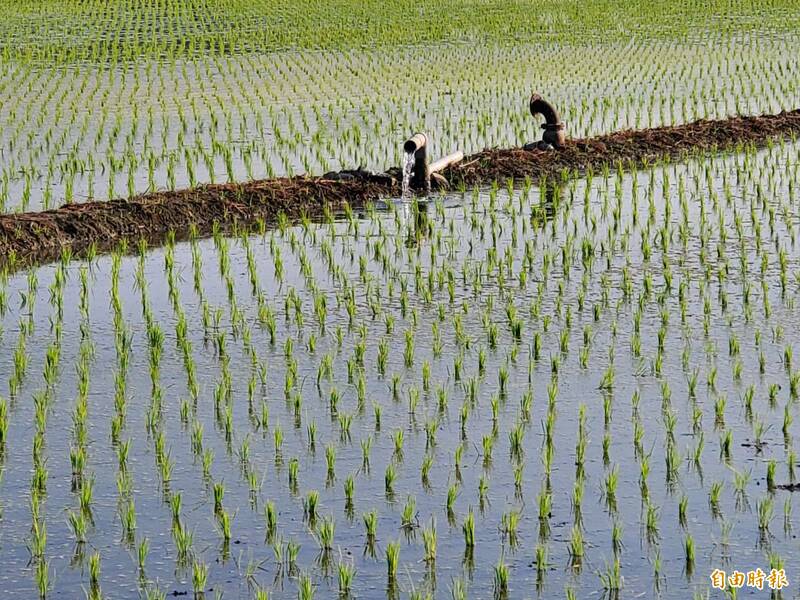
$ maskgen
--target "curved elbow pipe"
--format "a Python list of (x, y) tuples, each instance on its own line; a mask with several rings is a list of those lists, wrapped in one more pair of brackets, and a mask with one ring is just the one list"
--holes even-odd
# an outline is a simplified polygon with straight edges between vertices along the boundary
[(558, 113), (555, 108), (538, 94), (534, 93), (530, 99), (530, 111), (533, 116), (542, 115), (545, 120), (545, 124), (541, 125), (544, 130), (542, 141), (557, 147), (565, 144), (565, 136), (564, 125), (561, 121)]
[(550, 103), (544, 100), (539, 94), (533, 93), (530, 99), (530, 111), (533, 116), (542, 115), (545, 119), (547, 124), (557, 124), (561, 122), (558, 114), (554, 107)]

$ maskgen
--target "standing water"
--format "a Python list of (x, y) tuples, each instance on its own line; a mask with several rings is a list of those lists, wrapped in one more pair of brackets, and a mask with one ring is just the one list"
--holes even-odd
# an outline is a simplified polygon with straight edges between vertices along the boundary
[(405, 201), (410, 198), (410, 183), (414, 161), (414, 152), (405, 152), (404, 156), (402, 190), (402, 197)]
[(438, 599), (466, 586), (473, 598), (561, 597), (606, 598), (658, 597), (663, 600), (706, 597), (714, 570), (766, 572), (797, 555), (797, 499), (785, 486), (797, 481), (798, 401), (797, 287), (800, 259), (794, 245), (799, 143), (787, 143), (720, 157), (704, 155), (639, 171), (570, 179), (550, 191), (527, 184), (439, 195), (418, 210), (408, 201), (393, 211), (363, 211), (361, 220), (332, 218), (246, 235), (190, 239), (130, 256), (122, 252), (0, 275), (0, 558), (5, 599), (100, 597), (128, 598), (178, 596), (239, 598), (264, 596), (295, 600), (310, 586), (319, 598), (339, 596), (339, 568), (354, 597), (408, 597), (411, 586)]

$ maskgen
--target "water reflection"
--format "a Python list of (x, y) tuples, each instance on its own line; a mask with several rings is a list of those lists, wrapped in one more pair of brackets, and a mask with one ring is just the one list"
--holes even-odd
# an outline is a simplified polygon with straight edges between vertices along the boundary
[(428, 207), (430, 202), (415, 199), (409, 202), (403, 201), (399, 206), (400, 221), (405, 235), (405, 246), (409, 248), (414, 248), (423, 240), (428, 238), (431, 230), (431, 226), (428, 216)]

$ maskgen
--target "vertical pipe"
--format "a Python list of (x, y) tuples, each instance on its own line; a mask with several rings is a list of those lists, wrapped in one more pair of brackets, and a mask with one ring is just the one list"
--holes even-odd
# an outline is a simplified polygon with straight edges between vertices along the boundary
[(404, 143), (404, 150), (408, 155), (413, 153), (414, 159), (413, 170), (410, 185), (413, 189), (429, 191), (430, 176), (427, 163), (427, 152), (426, 154), (427, 139), (426, 135), (422, 133), (417, 133)]

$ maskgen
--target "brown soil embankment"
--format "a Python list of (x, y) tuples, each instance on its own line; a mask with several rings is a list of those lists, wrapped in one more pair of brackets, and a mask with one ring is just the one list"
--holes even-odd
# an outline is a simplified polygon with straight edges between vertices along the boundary
[(793, 111), (755, 117), (736, 117), (719, 120), (701, 120), (682, 125), (638, 130), (628, 130), (586, 139), (568, 140), (565, 146), (553, 152), (531, 151), (520, 149), (495, 149), (485, 150), (467, 158), (459, 164), (443, 173), (450, 181), (457, 180), (472, 184), (499, 179), (550, 176), (565, 171), (583, 171), (609, 164), (640, 165), (665, 158), (732, 149), (738, 146), (752, 144), (760, 146), (770, 140), (800, 135), (800, 108)]
[[(123, 241), (135, 242), (144, 237), (151, 243), (161, 243), (169, 232), (184, 238), (192, 228), (201, 235), (210, 233), (214, 226), (244, 225), (260, 220), (272, 222), (283, 212), (289, 219), (342, 209), (346, 203), (355, 208), (377, 199), (398, 196), (401, 188), (395, 178), (349, 171), (320, 177), (294, 177), (235, 184), (207, 185), (185, 190), (151, 193), (128, 199), (66, 205), (56, 210), (0, 215), (0, 262), (11, 259), (18, 265), (45, 262), (57, 259), (65, 248), (79, 255), (92, 246), (97, 252), (115, 248)], [(568, 140), (565, 146), (556, 150), (490, 149), (472, 155), (442, 173), (451, 185), (476, 185), (497, 180), (552, 177), (567, 171), (578, 172), (621, 163), (628, 168), (661, 159), (729, 149), (748, 144), (762, 145), (771, 139), (800, 135), (800, 113), (799, 109), (772, 115), (698, 121), (678, 126), (619, 132), (587, 139)]]

